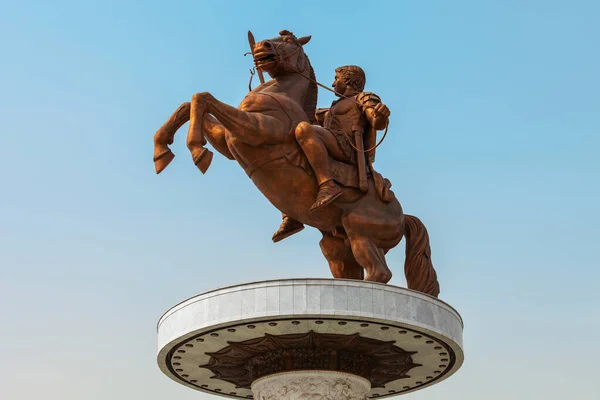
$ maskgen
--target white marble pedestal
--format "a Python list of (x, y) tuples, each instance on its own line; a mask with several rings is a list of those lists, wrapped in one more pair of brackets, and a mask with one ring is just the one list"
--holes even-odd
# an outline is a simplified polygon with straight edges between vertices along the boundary
[[(462, 318), (452, 307), (442, 301), (422, 293), (390, 285), (360, 281), (331, 279), (291, 279), (250, 283), (219, 289), (193, 297), (173, 307), (160, 318), (158, 325), (158, 366), (167, 376), (179, 383), (203, 392), (232, 398), (269, 400), (286, 379), (296, 382), (313, 382), (328, 393), (347, 392), (349, 387), (357, 397), (366, 390), (366, 398), (378, 398), (405, 394), (439, 383), (456, 372), (463, 363)], [(288, 386), (285, 399), (299, 399), (297, 385)], [(328, 370), (322, 376), (307, 370)], [(334, 382), (347, 382), (331, 386)]]

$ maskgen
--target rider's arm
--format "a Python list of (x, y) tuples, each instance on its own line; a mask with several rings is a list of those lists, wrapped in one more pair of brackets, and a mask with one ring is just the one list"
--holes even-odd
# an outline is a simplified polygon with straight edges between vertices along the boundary
[(357, 96), (357, 101), (361, 104), (366, 117), (370, 125), (374, 127), (377, 130), (383, 130), (387, 125), (390, 113), (389, 109), (382, 103), (380, 97), (371, 92), (364, 92)]

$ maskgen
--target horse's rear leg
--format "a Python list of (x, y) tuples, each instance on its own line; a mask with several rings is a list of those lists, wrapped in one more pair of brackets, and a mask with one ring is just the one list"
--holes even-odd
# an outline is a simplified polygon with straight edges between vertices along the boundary
[(163, 171), (175, 157), (168, 146), (173, 143), (175, 132), (190, 119), (190, 103), (186, 102), (181, 105), (161, 127), (154, 135), (154, 160), (156, 172), (157, 174)]
[(351, 246), (354, 256), (360, 265), (368, 272), (363, 280), (383, 283), (387, 283), (392, 277), (392, 273), (387, 265), (385, 257), (385, 251), (375, 245), (373, 239), (362, 236), (357, 237), (350, 237)]
[(364, 271), (362, 267), (353, 256), (351, 248), (347, 245), (344, 239), (336, 237), (326, 232), (322, 232), (323, 236), (320, 245), (322, 251), (329, 264), (332, 275), (336, 278), (362, 280), (364, 276)]

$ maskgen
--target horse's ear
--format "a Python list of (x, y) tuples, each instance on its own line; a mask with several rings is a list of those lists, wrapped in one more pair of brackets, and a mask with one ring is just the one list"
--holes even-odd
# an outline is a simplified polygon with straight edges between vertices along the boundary
[(298, 42), (302, 45), (304, 45), (310, 41), (311, 37), (310, 34), (309, 36), (305, 36), (298, 39)]

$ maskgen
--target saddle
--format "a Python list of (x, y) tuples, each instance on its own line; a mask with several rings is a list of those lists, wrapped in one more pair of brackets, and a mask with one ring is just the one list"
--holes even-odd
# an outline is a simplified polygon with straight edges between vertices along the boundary
[[(335, 181), (343, 186), (359, 190), (359, 179), (357, 166), (353, 164), (340, 161), (329, 157), (330, 169)], [(291, 165), (304, 169), (306, 173), (313, 177), (314, 174), (310, 164), (297, 141), (295, 135), (292, 131), (285, 139), (281, 149), (284, 156)], [(384, 202), (388, 203), (394, 200), (395, 195), (390, 189), (392, 185), (390, 181), (374, 170), (371, 159), (368, 163), (367, 177), (372, 179), (379, 198)]]

